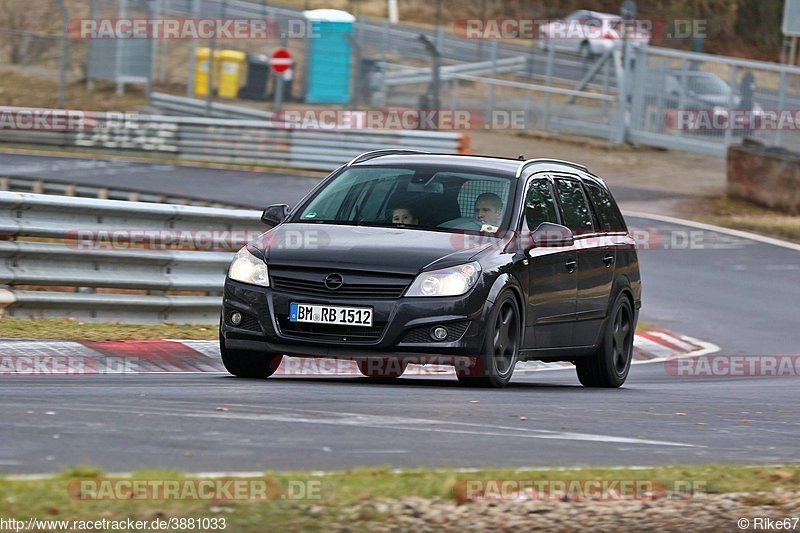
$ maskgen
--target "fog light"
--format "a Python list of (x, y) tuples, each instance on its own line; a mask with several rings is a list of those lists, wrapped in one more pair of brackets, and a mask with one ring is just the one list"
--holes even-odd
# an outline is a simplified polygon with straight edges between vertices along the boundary
[(448, 335), (448, 330), (444, 327), (439, 326), (432, 329), (431, 334), (432, 338), (436, 340), (441, 341), (446, 339)]
[(231, 313), (230, 320), (233, 325), (238, 325), (242, 322), (242, 317), (241, 313), (237, 312)]

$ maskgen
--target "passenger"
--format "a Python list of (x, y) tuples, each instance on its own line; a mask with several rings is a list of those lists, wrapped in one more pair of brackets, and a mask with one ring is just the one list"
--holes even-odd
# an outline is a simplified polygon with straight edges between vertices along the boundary
[(503, 203), (499, 196), (490, 192), (481, 194), (476, 200), (475, 205), (475, 218), (485, 225), (489, 225), (499, 227), (502, 219)]
[(413, 225), (419, 225), (419, 219), (413, 208), (404, 206), (398, 206), (393, 209), (392, 214), (392, 223), (396, 224)]

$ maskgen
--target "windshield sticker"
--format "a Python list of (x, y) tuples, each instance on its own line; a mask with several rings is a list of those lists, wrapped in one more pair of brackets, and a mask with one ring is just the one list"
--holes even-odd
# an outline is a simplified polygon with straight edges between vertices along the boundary
[(317, 213), (315, 212), (310, 212), (306, 214), (304, 218), (315, 218), (317, 215)]

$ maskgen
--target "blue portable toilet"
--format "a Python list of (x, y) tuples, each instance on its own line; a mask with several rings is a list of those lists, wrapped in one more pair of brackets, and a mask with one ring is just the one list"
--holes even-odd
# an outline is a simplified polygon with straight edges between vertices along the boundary
[(304, 15), (313, 31), (307, 40), (306, 69), (306, 103), (327, 103), (348, 104), (351, 99), (350, 74), (351, 52), (351, 44), (346, 35), (352, 34), (355, 17), (344, 11), (330, 9), (304, 10)]

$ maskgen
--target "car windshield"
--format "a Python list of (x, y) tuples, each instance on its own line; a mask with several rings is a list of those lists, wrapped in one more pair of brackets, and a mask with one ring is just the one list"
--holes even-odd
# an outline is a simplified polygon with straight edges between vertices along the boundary
[(394, 167), (376, 166), (347, 168), (297, 210), (289, 222), (342, 224), (365, 226), (383, 226), (451, 232), (473, 232), (493, 235), (507, 226), (510, 218), (509, 201), (512, 181), (505, 176), (479, 172), (452, 170), (416, 165), (412, 167)]
[(719, 95), (726, 96), (730, 94), (730, 88), (724, 81), (714, 76), (696, 75), (686, 77), (686, 85), (688, 90), (701, 95)]

